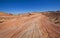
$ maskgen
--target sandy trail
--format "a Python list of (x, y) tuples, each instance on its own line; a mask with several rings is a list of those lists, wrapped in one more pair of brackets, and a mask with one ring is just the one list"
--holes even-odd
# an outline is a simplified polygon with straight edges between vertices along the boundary
[(34, 15), (28, 16), (20, 17), (10, 20), (1, 24), (0, 25), (0, 38), (59, 38), (60, 36), (60, 26), (56, 26), (56, 25), (47, 20), (47, 17), (41, 14), (36, 14)]

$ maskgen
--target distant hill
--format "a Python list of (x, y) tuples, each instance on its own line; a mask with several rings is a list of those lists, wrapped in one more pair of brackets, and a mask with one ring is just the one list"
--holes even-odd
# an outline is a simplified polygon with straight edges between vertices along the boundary
[(9, 14), (2, 12), (0, 12), (0, 16), (11, 16), (13, 14)]

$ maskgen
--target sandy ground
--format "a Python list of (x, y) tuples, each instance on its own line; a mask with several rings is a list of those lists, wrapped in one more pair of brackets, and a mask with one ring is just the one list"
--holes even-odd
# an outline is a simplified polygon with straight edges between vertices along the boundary
[[(17, 16), (12, 19), (10, 19), (1, 23), (0, 24), (0, 38), (60, 38), (60, 26), (53, 23), (48, 20), (48, 17), (40, 13), (32, 13), (34, 14), (29, 14)], [(11, 17), (10, 15), (9, 17)]]

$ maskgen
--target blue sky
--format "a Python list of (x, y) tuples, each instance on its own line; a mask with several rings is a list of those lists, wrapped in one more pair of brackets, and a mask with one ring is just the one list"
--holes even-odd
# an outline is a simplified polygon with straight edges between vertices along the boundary
[(60, 10), (60, 0), (0, 0), (0, 12), (3, 12), (15, 14), (23, 13), (32, 12), (38, 12), (51, 11)]

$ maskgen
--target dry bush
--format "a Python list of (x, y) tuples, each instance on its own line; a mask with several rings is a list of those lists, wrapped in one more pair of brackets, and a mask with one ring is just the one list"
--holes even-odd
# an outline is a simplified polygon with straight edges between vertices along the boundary
[(0, 23), (2, 23), (8, 20), (11, 20), (12, 19), (16, 17), (5, 17), (7, 16), (3, 17), (1, 15), (0, 19)]

